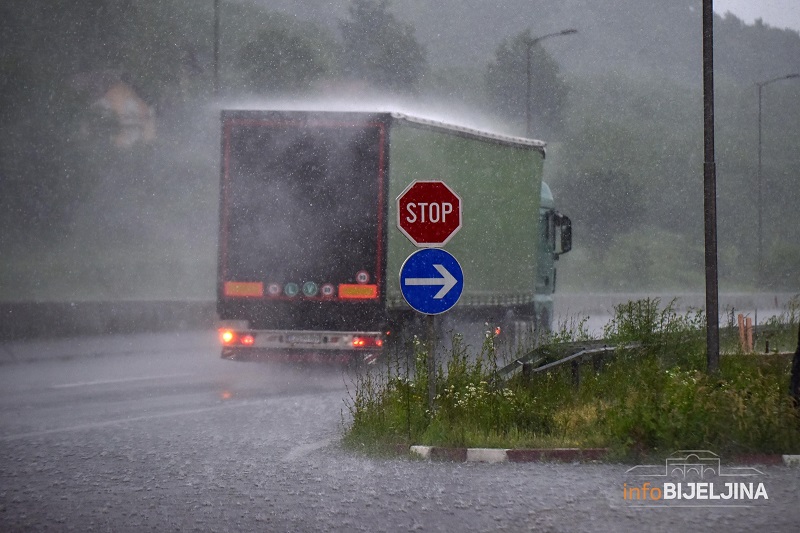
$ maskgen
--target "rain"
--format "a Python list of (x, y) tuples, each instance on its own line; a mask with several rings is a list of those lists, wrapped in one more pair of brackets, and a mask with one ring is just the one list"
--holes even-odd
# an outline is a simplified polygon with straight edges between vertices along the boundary
[[(497, 160), (510, 161), (518, 149), (526, 152), (553, 194), (554, 212), (571, 220), (572, 249), (544, 270), (531, 248), (528, 264), (510, 266), (541, 239), (537, 211), (518, 224), (506, 221), (515, 206), (496, 206), (498, 196), (464, 198), (465, 227), (445, 246), (463, 258), (467, 274), (489, 255), (500, 257), (498, 280), (512, 270), (531, 274), (521, 285), (477, 297), (466, 279), (462, 306), (440, 317), (438, 332), (462, 332), (476, 352), (496, 321), (519, 329), (580, 323), (598, 338), (617, 303), (653, 296), (685, 310), (704, 308), (702, 0), (613, 0), (412, 1), (408, 0), (88, 0), (70, 5), (39, 0), (5, 0), (0, 11), (0, 405), (0, 530), (43, 530), (452, 531), (629, 529), (714, 526), (738, 530), (766, 521), (788, 531), (796, 521), (797, 474), (778, 466), (770, 470), (770, 503), (755, 510), (647, 517), (616, 499), (627, 466), (612, 464), (447, 464), (359, 454), (340, 446), (357, 372), (349, 366), (290, 362), (237, 362), (221, 357), (219, 326), (276, 332), (264, 346), (265, 353), (305, 344), (341, 352), (366, 341), (369, 359), (388, 335), (425, 335), (425, 321), (401, 300), (399, 270), (406, 253), (415, 250), (395, 226), (396, 175), (404, 126), (508, 148)], [(714, 1), (718, 264), (721, 324), (744, 312), (758, 327), (781, 313), (800, 291), (800, 181), (800, 12), (792, 0), (764, 4)], [(545, 316), (531, 312), (538, 275), (556, 292)], [(484, 315), (460, 310), (483, 297), (517, 299)], [(453, 144), (464, 156), (453, 168), (475, 168), (476, 149)], [(297, 125), (300, 116), (340, 122), (311, 131)], [(466, 248), (480, 223), (484, 250)], [(538, 181), (533, 196), (516, 199), (536, 208), (540, 201)], [(437, 141), (414, 157), (439, 157)], [(253, 115), (285, 126), (253, 126)]]

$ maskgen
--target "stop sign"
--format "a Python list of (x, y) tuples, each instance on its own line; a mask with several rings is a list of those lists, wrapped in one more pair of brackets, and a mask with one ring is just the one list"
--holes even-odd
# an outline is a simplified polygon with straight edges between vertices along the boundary
[(442, 181), (414, 181), (397, 198), (398, 219), (397, 224), (398, 228), (418, 247), (436, 247), (444, 245), (462, 226), (462, 209), (460, 197)]

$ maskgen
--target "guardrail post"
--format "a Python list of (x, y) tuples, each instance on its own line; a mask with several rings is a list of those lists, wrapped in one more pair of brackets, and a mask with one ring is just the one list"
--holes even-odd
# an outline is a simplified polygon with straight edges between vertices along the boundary
[(798, 328), (798, 344), (793, 359), (790, 380), (790, 393), (796, 407), (800, 408), (800, 325)]
[(571, 362), (571, 367), (572, 379), (573, 385), (578, 389), (580, 385), (580, 362), (576, 359)]
[(533, 372), (532, 373), (533, 367), (530, 363), (524, 363), (522, 366), (522, 371), (521, 371), (523, 383), (526, 385), (530, 384), (531, 379)]

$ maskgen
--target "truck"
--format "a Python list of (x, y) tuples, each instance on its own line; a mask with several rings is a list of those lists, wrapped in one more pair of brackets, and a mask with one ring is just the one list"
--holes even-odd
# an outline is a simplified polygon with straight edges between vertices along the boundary
[(542, 181), (545, 142), (496, 133), (397, 112), (233, 109), (221, 111), (221, 175), (217, 307), (223, 358), (235, 360), (295, 360), (362, 364), (376, 361), (392, 343), (418, 331), (424, 319), (405, 302), (398, 274), (405, 260), (417, 247), (398, 229), (397, 197), (414, 181), (441, 180), (462, 198), (463, 221), (459, 231), (443, 247), (460, 261), (464, 278), (461, 296), (456, 305), (446, 313), (448, 321), (490, 324), (516, 341), (527, 332), (541, 332), (550, 328), (558, 257), (571, 249), (571, 220), (556, 210), (550, 190)]

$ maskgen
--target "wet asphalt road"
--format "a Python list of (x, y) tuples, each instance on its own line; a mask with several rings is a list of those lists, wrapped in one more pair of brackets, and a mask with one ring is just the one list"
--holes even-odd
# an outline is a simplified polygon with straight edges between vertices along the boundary
[(615, 531), (797, 531), (800, 527), (800, 468), (757, 466), (770, 499), (700, 507), (645, 507), (622, 498), (622, 487), (642, 482), (626, 473), (629, 465), (602, 465), (434, 463), (407, 459), (373, 459), (341, 449), (339, 438), (348, 414), (344, 403), (350, 378), (336, 370), (305, 370), (291, 367), (222, 361), (217, 356), (213, 334), (187, 333), (179, 335), (137, 335), (63, 341), (5, 344), (0, 350), (0, 531)]

